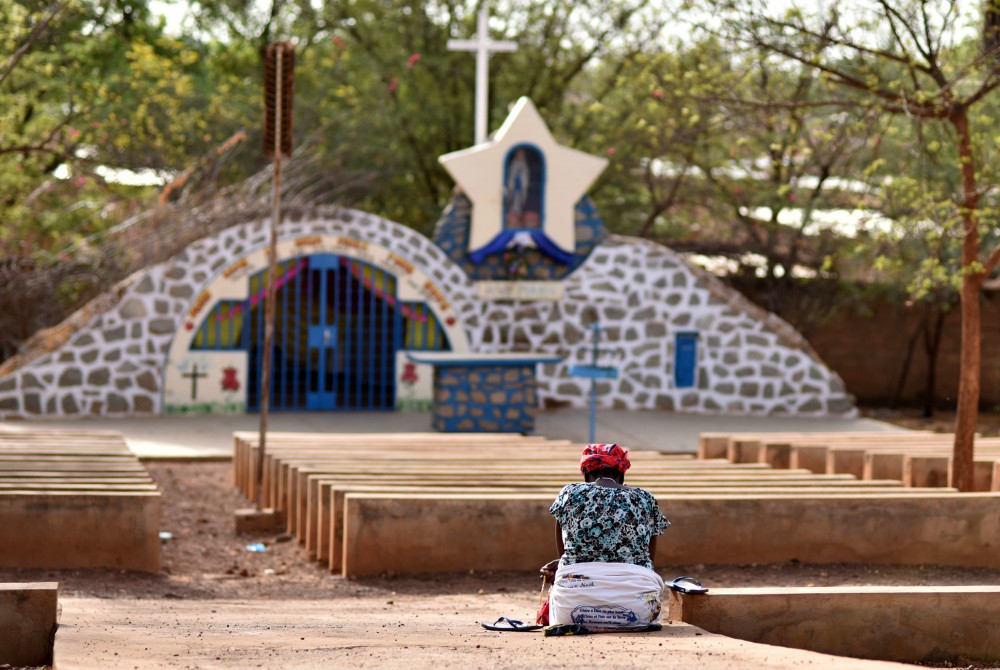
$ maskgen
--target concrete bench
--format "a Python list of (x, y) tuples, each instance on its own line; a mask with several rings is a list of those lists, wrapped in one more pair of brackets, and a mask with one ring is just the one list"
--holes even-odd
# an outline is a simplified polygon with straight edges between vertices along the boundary
[[(292, 460), (300, 461), (345, 459), (354, 460), (361, 458), (374, 462), (381, 460), (384, 468), (387, 462), (397, 464), (408, 461), (420, 462), (461, 458), (480, 460), (499, 460), (497, 445), (469, 445), (455, 444), (443, 446), (417, 442), (407, 447), (372, 444), (334, 444), (302, 448), (292, 445), (284, 445), (279, 448), (268, 448), (263, 463), (263, 480), (268, 496), (283, 485), (282, 463)], [(253, 500), (255, 496), (257, 448), (256, 444), (248, 444), (243, 457), (234, 460), (234, 480), (238, 487)], [(569, 442), (557, 442), (552, 444), (536, 443), (524, 456), (524, 460), (543, 460), (558, 452), (564, 455), (578, 451), (569, 447)]]
[[(863, 494), (837, 496), (679, 495), (660, 501), (668, 518), (675, 521), (658, 544), (656, 565), (756, 563), (767, 564), (797, 560), (807, 563), (845, 562), (850, 563), (922, 564), (1000, 568), (1000, 552), (996, 551), (996, 532), (1000, 525), (1000, 494), (908, 493), (904, 491), (877, 497)], [(513, 569), (532, 570), (555, 557), (552, 520), (547, 511), (552, 498), (534, 493), (508, 496), (459, 494), (445, 496), (383, 493), (347, 493), (344, 498), (343, 575), (348, 576), (374, 575), (389, 571), (410, 573)]]
[(53, 644), (57, 623), (57, 599), (58, 583), (0, 583), (0, 665), (16, 667), (32, 667), (49, 665), (52, 661)]
[(57, 569), (106, 568), (159, 572), (159, 550), (160, 495), (154, 483), (118, 433), (71, 431), (0, 433), (0, 567)]
[(687, 595), (669, 591), (669, 620), (690, 624), (714, 633), (758, 643), (803, 649), (841, 656), (912, 663), (943, 662), (996, 662), (1000, 657), (1000, 586), (927, 586), (869, 587), (788, 588), (711, 588), (706, 595)]
[[(297, 487), (295, 467), (320, 466), (325, 463), (337, 465), (338, 471), (378, 473), (392, 471), (431, 475), (445, 467), (458, 468), (460, 472), (472, 472), (487, 469), (491, 472), (536, 472), (556, 475), (562, 472), (564, 477), (571, 479), (578, 476), (578, 449), (527, 455), (515, 462), (493, 452), (475, 455), (457, 447), (433, 452), (417, 453), (412, 451), (338, 453), (334, 450), (305, 454), (291, 449), (266, 455), (264, 466), (262, 495), (265, 506), (284, 507), (288, 505)], [(653, 452), (633, 454), (635, 463), (658, 462), (677, 470), (714, 468), (719, 469), (731, 469), (731, 465), (725, 462), (699, 462), (687, 457), (664, 456)], [(256, 500), (256, 491), (252, 481), (242, 480), (239, 487), (249, 499)], [(746, 469), (762, 469), (766, 467), (755, 464)]]
[[(401, 462), (393, 460), (387, 472), (384, 462), (367, 460), (363, 457), (326, 459), (316, 457), (308, 459), (274, 457), (274, 464), (283, 471), (279, 478), (284, 485), (268, 495), (268, 505), (285, 512), (288, 531), (296, 535), (310, 554), (322, 558), (325, 552), (317, 547), (327, 544), (319, 536), (325, 534), (329, 486), (334, 482), (376, 485), (380, 483), (391, 485), (422, 483), (434, 486), (448, 485), (464, 488), (471, 486), (510, 486), (524, 488), (543, 486), (556, 493), (565, 484), (579, 479), (574, 449), (573, 456), (512, 464), (508, 462), (445, 460), (433, 461), (433, 470), (426, 460)], [(723, 461), (717, 463), (687, 459), (679, 460), (652, 453), (636, 460), (642, 464), (637, 474), (629, 478), (630, 483), (661, 492), (708, 492), (729, 488), (751, 491), (761, 489), (793, 496), (799, 493), (836, 493), (842, 487), (875, 491), (902, 486), (899, 482), (861, 482), (847, 475), (815, 475), (802, 471), (781, 471), (733, 466)], [(320, 493), (319, 487), (325, 484), (324, 491)]]
[[(950, 480), (950, 461), (953, 437), (949, 435), (919, 432), (889, 433), (742, 434), (703, 434), (698, 453), (703, 456), (723, 453), (734, 462), (762, 462), (777, 468), (804, 468), (816, 473), (847, 474), (866, 479), (899, 479), (911, 487), (946, 486)], [(994, 491), (993, 463), (1000, 458), (1000, 438), (977, 438), (974, 468), (974, 491)], [(917, 459), (907, 465), (907, 458)]]
[(81, 490), (77, 491), (42, 491), (0, 492), (0, 568), (44, 568), (53, 569), (108, 568), (152, 572), (159, 572), (159, 551), (160, 493), (154, 490), (142, 491)]
[[(326, 563), (332, 549), (336, 564), (331, 563), (331, 570), (339, 570), (339, 539), (335, 548), (330, 546), (331, 524), (342, 527), (342, 498), (345, 491), (363, 490), (370, 492), (381, 490), (398, 492), (403, 489), (414, 492), (425, 489), (443, 493), (460, 488), (464, 490), (479, 487), (485, 492), (491, 490), (512, 490), (545, 492), (553, 497), (571, 479), (541, 478), (536, 479), (487, 477), (474, 475), (434, 478), (415, 486), (412, 478), (394, 475), (369, 476), (346, 473), (308, 474), (303, 512), (303, 496), (299, 497), (300, 514), (296, 534), (310, 556)], [(861, 482), (847, 478), (826, 481), (810, 476), (794, 475), (784, 478), (764, 474), (749, 481), (746, 476), (709, 475), (629, 479), (631, 484), (670, 495), (682, 489), (712, 492), (725, 488), (743, 491), (778, 492), (785, 491), (788, 495), (830, 492), (843, 489), (898, 492), (901, 482)]]
[[(505, 434), (485, 434), (465, 435), (426, 433), (321, 434), (277, 432), (268, 432), (266, 451), (271, 452), (287, 447), (302, 449), (311, 445), (322, 449), (339, 448), (349, 449), (355, 446), (363, 446), (366, 451), (407, 447), (419, 443), (435, 446), (459, 445), (488, 447), (514, 443), (527, 445), (547, 441), (543, 436), (521, 436)], [(255, 471), (256, 453), (259, 447), (259, 432), (238, 431), (233, 434), (234, 446), (233, 460), (234, 468), (234, 482), (238, 485), (248, 481), (252, 483)]]
[[(466, 444), (458, 438), (446, 445), (418, 440), (360, 443), (285, 434), (262, 460), (265, 475), (264, 502), (284, 512), (289, 528), (311, 557), (348, 576), (394, 572), (442, 572), (475, 569), (535, 569), (555, 552), (549, 506), (557, 490), (570, 481), (578, 481), (579, 446), (536, 440), (515, 462), (498, 454), (491, 440)], [(902, 481), (862, 481), (849, 474), (816, 474), (804, 469), (775, 470), (760, 462), (735, 464), (721, 459), (703, 460), (633, 450), (629, 483), (653, 491), (670, 515), (683, 520), (669, 530), (661, 560), (677, 563), (777, 562), (784, 561), (980, 564), (990, 540), (973, 538), (967, 548), (948, 547), (954, 534), (969, 526), (988, 536), (979, 524), (996, 523), (998, 495), (954, 513), (956, 494), (948, 489), (902, 488)], [(256, 436), (234, 439), (234, 476), (246, 496), (252, 499), (256, 488), (246, 475), (257, 458)], [(502, 440), (510, 448), (511, 435)]]
[[(530, 489), (522, 486), (512, 487), (479, 487), (458, 484), (446, 487), (416, 486), (410, 484), (349, 484), (339, 481), (320, 481), (320, 506), (315, 515), (311, 515), (304, 536), (300, 538), (311, 558), (328, 564), (331, 572), (341, 571), (344, 539), (345, 496), (350, 493), (435, 495), (441, 498), (449, 498), (455, 495), (479, 495), (485, 498), (502, 499), (528, 494), (544, 496), (546, 510), (562, 486), (562, 482)], [(804, 496), (858, 496), (859, 490), (841, 487), (816, 488), (805, 492), (796, 486), (787, 488), (742, 486), (720, 487), (670, 487), (647, 485), (643, 486), (661, 500), (672, 501), (682, 497), (695, 498), (700, 496), (718, 498), (726, 497), (743, 499), (765, 496), (771, 497), (796, 498)], [(863, 491), (872, 499), (897, 496), (902, 489), (898, 486), (871, 487)]]
[(701, 433), (697, 453), (698, 459), (713, 458), (724, 458), (736, 462), (754, 462), (759, 460), (759, 443), (768, 441), (777, 443), (818, 439), (828, 439), (836, 441), (855, 439), (877, 440), (886, 439), (891, 440), (903, 436), (934, 435), (927, 431), (847, 431), (828, 433), (819, 432), (741, 433), (715, 433), (709, 432)]
[[(296, 534), (307, 545), (307, 526), (316, 520), (319, 482), (332, 478), (340, 481), (402, 483), (424, 482), (428, 485), (481, 486), (520, 486), (525, 488), (546, 485), (557, 490), (567, 483), (578, 480), (580, 476), (575, 466), (565, 468), (565, 462), (547, 462), (520, 469), (507, 463), (480, 463), (473, 467), (463, 465), (439, 464), (431, 471), (424, 465), (414, 465), (412, 470), (395, 463), (390, 471), (364, 472), (364, 468), (339, 461), (325, 466), (318, 461), (297, 462), (293, 460), (282, 464), (287, 468), (284, 492), (274, 496), (272, 506), (286, 512), (288, 531)], [(669, 468), (660, 472), (648, 464), (643, 466), (641, 473), (629, 478), (631, 484), (648, 488), (676, 488), (680, 487), (708, 489), (729, 486), (752, 486), (758, 488), (800, 486), (804, 491), (821, 487), (842, 486), (855, 488), (901, 486), (899, 482), (862, 482), (845, 475), (819, 476), (793, 471), (760, 471), (739, 475), (739, 470), (707, 468)]]

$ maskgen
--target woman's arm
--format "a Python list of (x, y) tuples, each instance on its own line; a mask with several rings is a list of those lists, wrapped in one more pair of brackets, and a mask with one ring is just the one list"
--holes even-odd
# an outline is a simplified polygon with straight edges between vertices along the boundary
[(657, 536), (653, 535), (650, 540), (649, 547), (649, 555), (651, 563), (655, 563), (655, 559), (657, 540)]
[(553, 580), (559, 563), (564, 550), (562, 535), (561, 525), (557, 520), (555, 526), (556, 536), (556, 542), (560, 558), (555, 559), (542, 566), (540, 573), (546, 578)]

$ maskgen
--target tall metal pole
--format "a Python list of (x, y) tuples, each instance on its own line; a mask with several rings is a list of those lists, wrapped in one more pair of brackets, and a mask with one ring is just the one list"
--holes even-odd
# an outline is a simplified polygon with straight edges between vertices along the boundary
[(264, 459), (266, 450), (266, 441), (271, 382), (272, 346), (275, 312), (275, 279), (277, 264), (277, 239), (280, 211), (282, 147), (282, 72), (283, 50), (279, 48), (276, 52), (275, 121), (274, 144), (274, 171), (272, 185), (272, 216), (270, 230), (269, 263), (266, 277), (265, 314), (265, 331), (263, 349), (260, 413), (258, 458), (256, 464), (256, 508), (259, 512), (263, 506), (262, 492)]
[[(596, 411), (596, 388), (597, 378), (591, 377), (590, 400), (589, 433), (589, 441), (591, 444), (595, 443)], [(593, 340), (592, 367), (596, 370), (598, 361), (599, 333), (600, 328), (598, 322), (593, 323)]]

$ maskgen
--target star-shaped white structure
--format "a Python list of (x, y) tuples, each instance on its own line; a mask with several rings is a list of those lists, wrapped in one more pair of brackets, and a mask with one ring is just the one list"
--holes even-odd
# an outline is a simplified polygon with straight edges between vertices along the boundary
[(521, 97), (493, 139), (466, 149), (440, 156), (439, 160), (455, 181), (471, 200), (473, 205), (468, 250), (474, 252), (486, 246), (504, 231), (503, 218), (503, 194), (505, 162), (511, 149), (522, 144), (532, 145), (540, 151), (545, 161), (545, 179), (543, 201), (545, 216), (542, 233), (559, 249), (571, 256), (575, 251), (575, 206), (606, 167), (608, 160), (558, 145), (530, 99)]

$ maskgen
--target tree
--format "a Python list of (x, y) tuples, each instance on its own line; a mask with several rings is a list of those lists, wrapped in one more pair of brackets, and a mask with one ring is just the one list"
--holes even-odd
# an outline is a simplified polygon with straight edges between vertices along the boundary
[(122, 220), (150, 191), (124, 187), (108, 177), (115, 169), (150, 170), (166, 175), (181, 170), (217, 138), (209, 115), (229, 112), (207, 86), (200, 46), (165, 35), (162, 26), (152, 20), (144, 2), (69, 0), (48, 4), (0, 0), (0, 49), (11, 54), (0, 72), (0, 217), (6, 222), (0, 237), (0, 256), (31, 256)]
[[(614, 150), (611, 167), (600, 188), (618, 230), (663, 243), (678, 251), (710, 258), (715, 268), (724, 270), (730, 282), (769, 310), (779, 312), (805, 332), (818, 326), (836, 307), (840, 272), (854, 272), (850, 255), (836, 253), (846, 242), (821, 215), (824, 210), (858, 205), (864, 195), (844, 187), (866, 159), (868, 138), (880, 130), (873, 116), (862, 109), (848, 111), (824, 104), (822, 83), (810, 67), (790, 67), (755, 46), (740, 50), (710, 35), (675, 42), (632, 59), (621, 72), (612, 91), (584, 113), (593, 140)], [(799, 285), (811, 277), (806, 291)]]
[(55, 322), (116, 279), (122, 263), (118, 254), (95, 253), (63, 254), (68, 247), (85, 248), (94, 236), (124, 221), (156, 195), (153, 188), (120, 183), (116, 170), (151, 171), (168, 178), (181, 174), (231, 129), (238, 106), (215, 84), (225, 79), (207, 68), (207, 49), (194, 41), (170, 37), (148, 11), (145, 1), (56, 0), (52, 2), (0, 0), (0, 222), (0, 360), (12, 354), (28, 335)]
[[(917, 119), (946, 127), (953, 160), (961, 178), (960, 187), (947, 199), (953, 208), (961, 242), (961, 264), (955, 270), (960, 282), (962, 334), (961, 367), (954, 446), (952, 484), (965, 492), (972, 489), (972, 467), (980, 390), (980, 298), (982, 284), (1000, 265), (1000, 245), (984, 243), (984, 228), (990, 224), (981, 205), (984, 196), (995, 183), (983, 171), (993, 144), (980, 142), (977, 125), (988, 120), (975, 118), (974, 112), (1000, 84), (994, 32), (988, 31), (987, 50), (971, 47), (973, 40), (963, 37), (957, 27), (962, 15), (957, 0), (868, 0), (841, 10), (836, 6), (808, 11), (796, 5), (783, 12), (774, 12), (754, 0), (733, 0), (728, 3), (727, 27), (741, 40), (809, 68), (830, 85), (829, 104), (851, 109), (864, 105), (882, 114)], [(995, 14), (995, 5), (989, 4), (986, 16)]]

